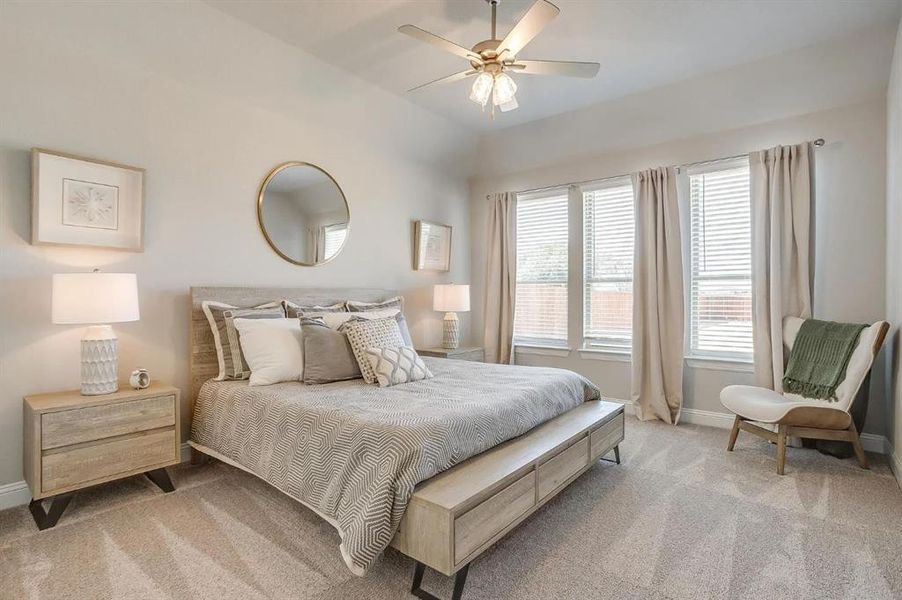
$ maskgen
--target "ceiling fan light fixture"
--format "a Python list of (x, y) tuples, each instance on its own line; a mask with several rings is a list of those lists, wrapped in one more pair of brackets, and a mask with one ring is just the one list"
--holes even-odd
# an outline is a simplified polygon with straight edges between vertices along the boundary
[(486, 72), (481, 72), (476, 78), (473, 83), (469, 99), (474, 102), (484, 107), (492, 93), (494, 85), (494, 79), (492, 75)]
[(514, 110), (519, 106), (515, 96), (509, 102), (499, 105), (500, 112), (508, 112)]
[(493, 104), (499, 107), (510, 103), (515, 100), (515, 95), (517, 90), (517, 86), (513, 79), (505, 73), (501, 72), (496, 75), (494, 79), (493, 96)]

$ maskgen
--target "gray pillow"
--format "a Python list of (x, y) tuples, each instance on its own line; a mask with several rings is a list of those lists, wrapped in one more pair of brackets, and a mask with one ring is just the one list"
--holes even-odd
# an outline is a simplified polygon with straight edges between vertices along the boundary
[(350, 300), (346, 301), (346, 307), (349, 312), (363, 312), (382, 309), (397, 308), (403, 311), (403, 297), (397, 296), (380, 302), (365, 302)]
[(288, 300), (282, 300), (282, 305), (286, 315), (289, 318), (295, 318), (307, 316), (316, 316), (317, 313), (342, 312), (347, 312), (345, 304), (341, 302), (326, 306), (314, 305), (300, 305)]
[(362, 376), (357, 360), (346, 335), (341, 332), (329, 328), (321, 318), (311, 317), (300, 317), (304, 354), (304, 367), (302, 379), (305, 384), (320, 384), (359, 378)]

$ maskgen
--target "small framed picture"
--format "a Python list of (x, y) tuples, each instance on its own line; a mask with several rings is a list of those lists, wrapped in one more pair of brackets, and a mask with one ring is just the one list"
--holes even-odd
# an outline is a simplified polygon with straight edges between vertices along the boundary
[(66, 245), (110, 248), (143, 252), (144, 169), (36, 148), (32, 150), (32, 244)]
[(415, 270), (426, 270), (449, 271), (451, 259), (451, 246), (452, 226), (422, 220), (415, 223)]

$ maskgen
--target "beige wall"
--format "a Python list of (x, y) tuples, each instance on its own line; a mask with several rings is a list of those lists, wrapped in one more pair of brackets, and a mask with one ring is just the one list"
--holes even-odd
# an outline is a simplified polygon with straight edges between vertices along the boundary
[[(465, 159), (475, 142), (457, 126), (255, 30), (202, 3), (0, 3), (0, 15), (0, 315), (0, 486), (21, 480), (21, 399), (24, 394), (78, 387), (80, 328), (50, 324), (50, 274), (91, 268), (138, 273), (142, 321), (115, 326), (121, 342), (121, 371), (146, 366), (154, 378), (187, 388), (188, 287), (192, 285), (367, 286), (401, 289), (407, 296), (412, 334), (418, 343), (435, 343), (441, 338), (441, 316), (431, 311), (431, 284), (469, 279), (468, 194)], [(142, 253), (30, 246), (30, 183), (29, 148), (39, 146), (146, 167), (146, 251)], [(317, 268), (299, 268), (279, 259), (266, 244), (256, 225), (255, 204), (259, 183), (274, 165), (287, 160), (312, 161), (329, 171), (342, 186), (351, 207), (351, 232), (346, 248), (336, 260)], [(452, 273), (439, 275), (412, 271), (411, 220), (423, 218), (454, 226)]]
[(902, 26), (896, 40), (895, 50), (887, 96), (887, 186), (886, 221), (892, 228), (887, 234), (886, 263), (886, 295), (887, 317), (893, 326), (887, 341), (888, 353), (887, 383), (890, 391), (888, 395), (888, 420), (892, 425), (886, 429), (894, 450), (893, 463), (897, 478), (902, 482), (902, 416), (902, 382), (899, 377), (902, 372), (902, 342), (899, 326), (902, 321), (902, 239), (898, 231), (902, 218)]
[[(546, 153), (547, 165), (530, 170), (476, 178), (471, 181), (471, 212), (474, 247), (471, 272), (474, 289), (473, 331), (481, 331), (486, 194), (495, 191), (514, 191), (625, 174), (644, 168), (680, 164), (736, 155), (776, 145), (825, 137), (827, 144), (816, 151), (816, 255), (814, 292), (815, 314), (820, 318), (865, 322), (884, 318), (885, 244), (885, 100), (882, 92), (863, 103), (734, 130), (723, 131), (644, 147), (591, 153), (556, 161), (554, 155)], [(573, 352), (567, 357), (520, 355), (517, 362), (567, 367), (590, 377), (607, 395), (623, 399), (629, 396), (629, 362), (586, 359)], [(690, 365), (685, 376), (685, 408), (723, 413), (718, 392), (727, 384), (752, 382), (752, 374)], [(882, 368), (874, 376), (866, 431), (881, 434), (887, 430)], [(592, 132), (584, 136), (572, 135), (567, 151), (570, 156), (595, 143)], [(571, 346), (576, 347), (579, 333), (571, 331)], [(558, 146), (557, 140), (549, 140), (549, 149)]]

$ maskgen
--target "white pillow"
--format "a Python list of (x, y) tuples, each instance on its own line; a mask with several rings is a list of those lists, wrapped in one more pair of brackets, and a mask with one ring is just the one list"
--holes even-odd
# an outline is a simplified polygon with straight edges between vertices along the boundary
[(302, 380), (303, 360), (301, 329), (299, 319), (239, 319), (233, 321), (238, 330), (242, 352), (251, 370), (249, 385), (254, 386), (270, 385), (281, 382)]

